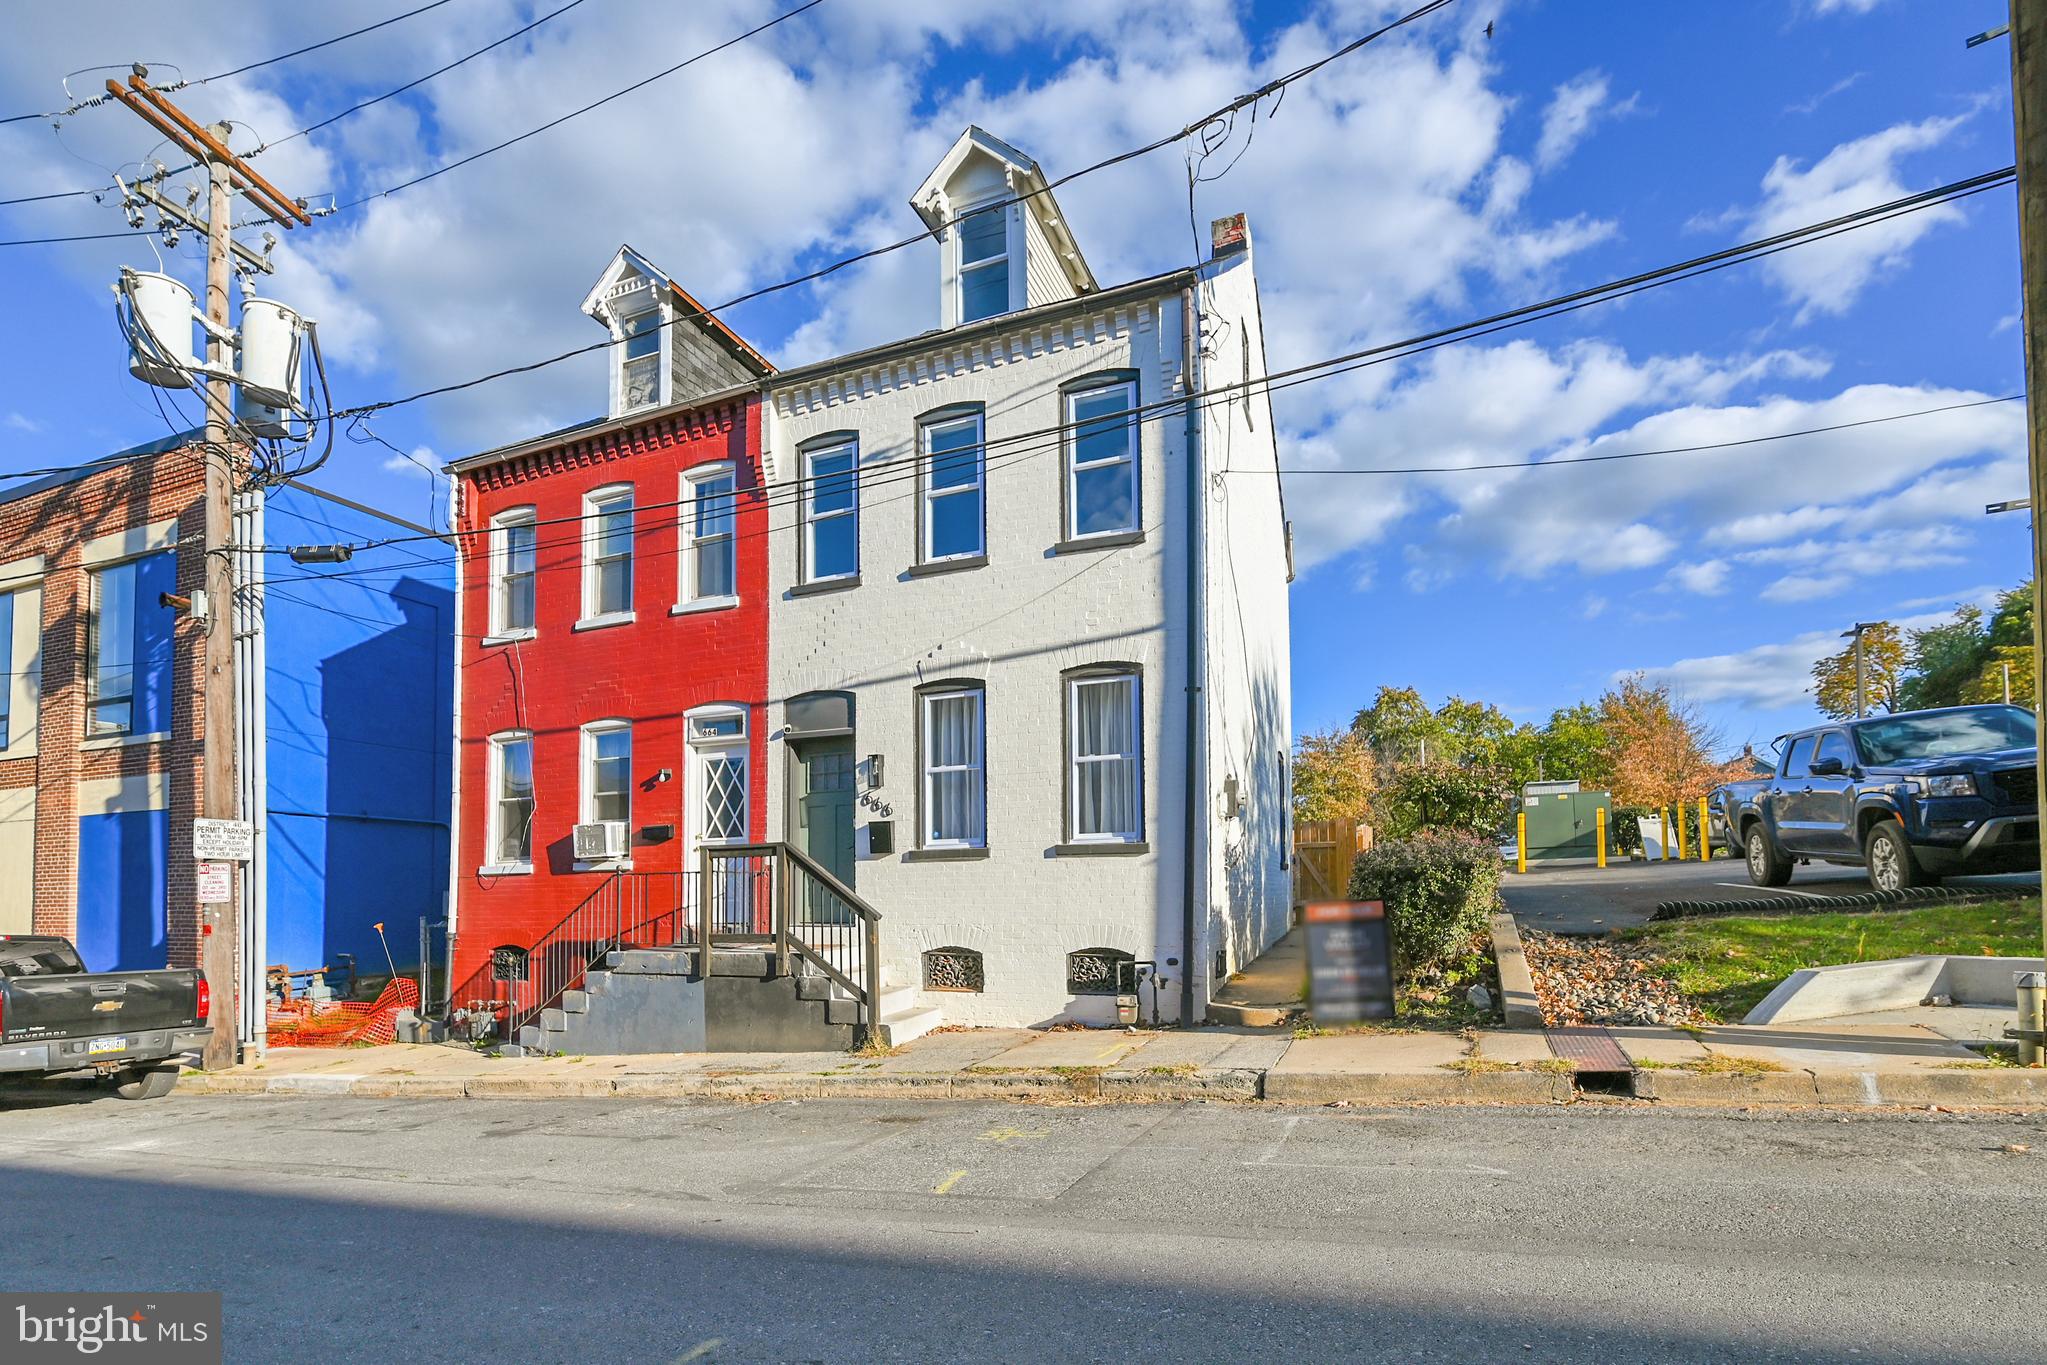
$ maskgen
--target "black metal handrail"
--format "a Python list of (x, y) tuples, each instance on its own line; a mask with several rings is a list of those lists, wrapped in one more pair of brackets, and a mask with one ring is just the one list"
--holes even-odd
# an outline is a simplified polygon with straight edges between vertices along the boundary
[(708, 954), (718, 940), (771, 943), (779, 973), (787, 975), (798, 958), (838, 985), (858, 1004), (863, 1034), (871, 1040), (878, 1036), (881, 994), (879, 927), (882, 915), (839, 878), (800, 849), (783, 841), (711, 847), (700, 850), (699, 884), (702, 890), (701, 952)]

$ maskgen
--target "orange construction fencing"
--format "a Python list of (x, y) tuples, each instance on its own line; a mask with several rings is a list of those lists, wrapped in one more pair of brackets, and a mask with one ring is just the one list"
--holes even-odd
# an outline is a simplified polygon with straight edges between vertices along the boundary
[(353, 1044), (381, 1044), (395, 1042), (395, 1019), (399, 1010), (416, 1008), (419, 1000), (418, 982), (399, 976), (388, 983), (374, 1002), (330, 1002), (322, 1005), (303, 999), (272, 1005), (268, 1012), (267, 1043), (279, 1047), (335, 1047)]

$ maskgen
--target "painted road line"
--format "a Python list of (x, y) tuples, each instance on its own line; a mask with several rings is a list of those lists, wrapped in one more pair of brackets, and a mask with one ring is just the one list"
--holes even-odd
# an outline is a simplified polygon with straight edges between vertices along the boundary
[(1016, 1140), (1041, 1139), (1047, 1136), (1046, 1130), (1022, 1130), (1012, 1127), (1003, 1127), (989, 1130), (979, 1135), (979, 1140), (1003, 1143)]
[(949, 1173), (939, 1184), (934, 1187), (933, 1193), (941, 1196), (949, 1193), (968, 1172), (965, 1170), (956, 1170)]

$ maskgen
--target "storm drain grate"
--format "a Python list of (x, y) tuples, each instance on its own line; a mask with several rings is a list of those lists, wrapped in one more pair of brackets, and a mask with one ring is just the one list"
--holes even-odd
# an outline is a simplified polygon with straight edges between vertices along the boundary
[(1605, 1028), (1593, 1026), (1569, 1026), (1544, 1030), (1547, 1042), (1553, 1056), (1570, 1062), (1578, 1073), (1614, 1074), (1632, 1072), (1632, 1064), (1610, 1032)]

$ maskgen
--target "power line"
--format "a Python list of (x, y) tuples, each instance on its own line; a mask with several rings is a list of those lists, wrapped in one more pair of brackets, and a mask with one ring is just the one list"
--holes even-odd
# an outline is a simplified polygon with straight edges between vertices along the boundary
[[(1235, 394), (1291, 387), (1294, 382), (1378, 363), (1598, 303), (1740, 263), (1996, 187), (2014, 179), (2016, 168), (2008, 167), (1827, 220), (1623, 278), (1401, 340), (1368, 347), (1262, 376), (1205, 390), (1205, 394)], [(345, 419), (363, 413), (372, 413), (542, 368), (578, 356), (610, 348), (615, 342), (608, 339), (553, 357), (395, 399), (338, 410), (334, 416)], [(1171, 398), (1144, 405), (1134, 415), (1179, 408), (1185, 398)], [(704, 316), (769, 291), (763, 289), (691, 315)], [(1013, 437), (1023, 440), (1060, 427)]]
[[(1455, 0), (1432, 0), (1424, 5), (1355, 40), (1322, 59), (1289, 73), (1150, 143), (1112, 155), (1046, 183), (1043, 187), (976, 206), (976, 214), (1027, 202), (1082, 177), (1142, 157), (1183, 140), (1306, 77), (1337, 56), (1353, 52), (1371, 42), (1444, 7)], [(923, 243), (947, 225), (838, 259), (819, 268), (730, 298), (707, 309), (679, 312), (654, 326), (664, 328), (696, 319), (794, 287), (821, 279), (854, 265)], [(610, 348), (621, 343), (609, 338), (534, 362), (493, 372), (470, 380), (424, 390), (399, 398), (341, 410), (335, 415), (345, 417), (387, 409), (533, 371)]]
[(795, 17), (821, 4), (824, 0), (805, 0), (805, 2), (761, 24), (622, 89), (611, 93), (537, 127), (400, 183), (336, 206), (336, 211), (347, 210), (420, 184), (529, 139), (653, 83)]
[[(1511, 461), (1457, 465), (1366, 468), (1281, 468), (1281, 474), (1299, 476), (1344, 475), (1409, 475), (1527, 469), (1542, 469), (1736, 448), (1858, 428), (2021, 400), (2025, 395), (2020, 393), (1760, 436), (1683, 446), (1559, 458), (1551, 460)], [(1266, 473), (1262, 470), (1223, 470), (1227, 473)]]
[[(2013, 177), (2013, 168), (2006, 168), (1769, 237), (1492, 315), (1242, 381), (1213, 386), (1198, 393), (1142, 404), (1121, 416), (1136, 421), (1164, 411), (1181, 411), (1189, 397), (1203, 399), (1203, 408), (1238, 396), (1283, 389), (1466, 341), (1728, 267), (1997, 187)], [(1062, 422), (1053, 426), (986, 439), (980, 448), (984, 456), (989, 449), (1061, 434), (1080, 424)], [(412, 399), (332, 413), (330, 420), (347, 420)], [(0, 474), (0, 479), (64, 472), (60, 469)], [(801, 489), (808, 481), (796, 480), (791, 486)]]
[[(447, 4), (451, 0), (432, 0), (426, 4), (349, 32), (281, 54), (193, 80), (184, 80), (161, 88), (164, 93), (171, 93), (192, 86), (207, 84), (301, 56), (380, 29)], [(0, 125), (67, 116), (105, 103), (107, 97), (103, 95), (74, 103), (65, 110), (0, 117)]]

